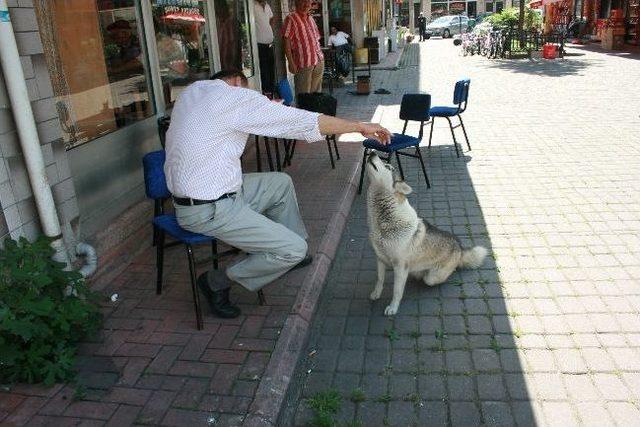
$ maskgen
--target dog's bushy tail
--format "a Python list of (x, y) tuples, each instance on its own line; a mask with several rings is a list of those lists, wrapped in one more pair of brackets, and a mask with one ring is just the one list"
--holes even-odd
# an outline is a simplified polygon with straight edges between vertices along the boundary
[(463, 249), (462, 256), (458, 267), (469, 268), (474, 269), (479, 267), (483, 262), (488, 252), (487, 249), (481, 246), (475, 246), (474, 248), (468, 249)]

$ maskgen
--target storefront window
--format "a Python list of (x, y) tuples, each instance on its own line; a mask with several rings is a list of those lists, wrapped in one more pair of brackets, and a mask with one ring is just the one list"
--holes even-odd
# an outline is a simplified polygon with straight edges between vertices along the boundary
[(181, 91), (192, 82), (208, 78), (211, 74), (211, 67), (209, 61), (209, 45), (206, 27), (205, 1), (192, 0), (169, 1), (165, 0), (152, 0), (153, 19), (164, 99), (167, 106), (172, 105)]
[(340, 31), (346, 32), (351, 35), (352, 34), (351, 21), (351, 6), (349, 0), (329, 0), (329, 23), (330, 27), (336, 27)]
[(435, 19), (443, 16), (448, 15), (448, 3), (432, 3), (431, 6), (431, 14), (432, 20), (436, 20)]
[(464, 2), (451, 2), (449, 5), (449, 14), (453, 15), (457, 15), (465, 13), (466, 9), (466, 3)]
[(221, 68), (226, 69), (233, 68), (242, 70), (248, 78), (255, 74), (251, 45), (249, 13), (247, 0), (214, 0)]
[(133, 0), (38, 0), (34, 2), (43, 43), (45, 56), (50, 73), (66, 147), (71, 148), (151, 116), (154, 112), (144, 50), (140, 14)]

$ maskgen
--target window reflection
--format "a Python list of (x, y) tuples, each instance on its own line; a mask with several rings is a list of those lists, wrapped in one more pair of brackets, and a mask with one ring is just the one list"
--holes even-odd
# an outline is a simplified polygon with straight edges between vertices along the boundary
[(248, 78), (254, 75), (254, 69), (251, 45), (249, 12), (246, 0), (214, 0), (221, 66), (221, 69), (228, 69), (233, 68), (242, 70)]
[(150, 97), (147, 67), (143, 54), (141, 22), (134, 0), (51, 0), (34, 2), (43, 40), (46, 61), (49, 68), (59, 116), (63, 130), (66, 147), (71, 148), (153, 115), (153, 108)]
[(187, 85), (194, 81), (208, 78), (211, 73), (209, 61), (209, 46), (206, 29), (206, 14), (204, 1), (192, 0), (169, 1), (165, 0), (153, 0), (152, 5), (154, 25), (165, 104), (171, 106), (179, 94)]

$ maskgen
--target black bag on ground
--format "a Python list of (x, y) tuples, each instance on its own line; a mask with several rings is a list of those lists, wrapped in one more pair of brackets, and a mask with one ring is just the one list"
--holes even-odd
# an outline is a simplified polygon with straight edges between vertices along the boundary
[(337, 99), (330, 95), (319, 92), (314, 93), (304, 93), (298, 94), (297, 107), (306, 110), (332, 116), (336, 116), (337, 106)]

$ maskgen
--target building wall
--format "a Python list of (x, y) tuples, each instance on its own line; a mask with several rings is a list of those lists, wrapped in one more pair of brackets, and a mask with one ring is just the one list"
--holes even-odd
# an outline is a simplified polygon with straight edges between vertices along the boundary
[[(36, 122), (45, 162), (47, 174), (59, 215), (66, 243), (70, 245), (74, 243), (78, 229), (79, 213), (75, 189), (72, 179), (53, 96), (53, 91), (43, 53), (42, 45), (32, 0), (8, 0), (9, 10), (21, 58), (27, 86)], [(0, 204), (1, 208), (0, 225), (0, 239), (10, 236), (15, 239), (23, 236), (33, 240), (41, 231), (39, 220), (16, 130), (4, 81), (4, 77), (0, 70)]]

